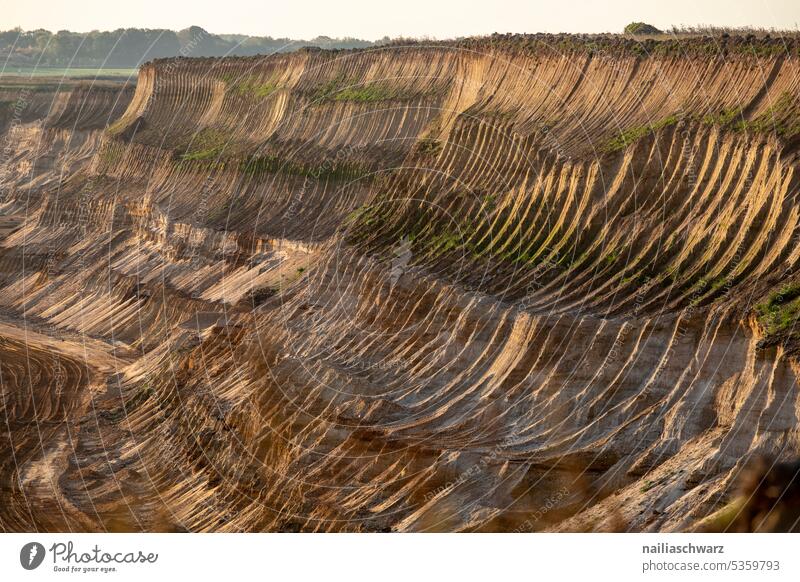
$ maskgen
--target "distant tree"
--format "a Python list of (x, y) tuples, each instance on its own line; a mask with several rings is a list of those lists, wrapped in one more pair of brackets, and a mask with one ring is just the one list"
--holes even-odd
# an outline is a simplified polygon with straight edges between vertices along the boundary
[(663, 32), (655, 27), (647, 23), (641, 22), (632, 22), (625, 27), (624, 32), (625, 34), (640, 35), (656, 34), (660, 34)]

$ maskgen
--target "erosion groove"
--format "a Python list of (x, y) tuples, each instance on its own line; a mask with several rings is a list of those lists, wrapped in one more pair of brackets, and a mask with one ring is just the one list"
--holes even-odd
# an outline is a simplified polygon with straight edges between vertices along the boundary
[(757, 454), (788, 460), (798, 455), (797, 270), (800, 260), (798, 177), (800, 63), (796, 46), (704, 56), (691, 41), (651, 45), (650, 55), (576, 39), (561, 47), (494, 39), (333, 52), (311, 50), (268, 57), (157, 60), (142, 67), (135, 89), (113, 84), (0, 88), (3, 143), (0, 180), (0, 371), (1, 387), (0, 529), (11, 531), (372, 531), (693, 530), (731, 503), (747, 459)]

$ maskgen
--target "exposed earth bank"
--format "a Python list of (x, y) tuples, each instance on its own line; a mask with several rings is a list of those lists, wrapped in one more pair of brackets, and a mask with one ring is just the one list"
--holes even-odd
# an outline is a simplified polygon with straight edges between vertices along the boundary
[(143, 67), (136, 85), (0, 83), (0, 309), (0, 456), (0, 529), (11, 531), (443, 531), (787, 529), (786, 521), (743, 519), (735, 496), (741, 475), (753, 457), (793, 460), (799, 453), (795, 317), (800, 313), (798, 178), (800, 59), (794, 41), (725, 39), (633, 42), (596, 37), (505, 37), (338, 52), (306, 51), (273, 57), (158, 60)]

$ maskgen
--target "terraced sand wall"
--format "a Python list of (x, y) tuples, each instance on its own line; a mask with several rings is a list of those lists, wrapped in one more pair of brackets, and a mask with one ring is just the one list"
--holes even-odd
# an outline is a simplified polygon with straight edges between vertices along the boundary
[[(0, 494), (15, 501), (0, 516), (3, 529), (255, 531), (362, 531), (685, 530), (708, 526), (707, 516), (730, 506), (741, 471), (757, 455), (790, 460), (798, 454), (794, 272), (800, 255), (796, 175), (800, 62), (794, 49), (699, 55), (693, 44), (643, 55), (617, 49), (537, 47), (485, 41), (335, 52), (311, 51), (257, 58), (163, 60), (143, 66), (134, 93), (92, 88), (52, 93), (49, 109), (39, 104), (9, 125), (1, 177), (0, 312), (16, 330), (31, 326), (72, 350), (85, 337), (97, 346), (68, 377), (70, 388), (57, 400), (47, 375), (25, 387), (18, 338), (3, 344), (3, 411), (11, 420), (1, 445), (21, 460), (0, 470)], [(56, 413), (65, 419), (33, 446), (30, 423)], [(58, 515), (40, 500), (44, 475), (66, 512)], [(47, 370), (57, 354), (48, 344), (34, 361)], [(52, 413), (28, 414), (41, 399)], [(725, 528), (755, 528), (739, 519)]]

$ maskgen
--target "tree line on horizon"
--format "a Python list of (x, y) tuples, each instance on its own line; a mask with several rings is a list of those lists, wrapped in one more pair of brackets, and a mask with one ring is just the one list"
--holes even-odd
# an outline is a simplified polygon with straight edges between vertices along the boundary
[(388, 42), (388, 37), (376, 42), (353, 38), (333, 38), (322, 36), (309, 40), (296, 40), (285, 38), (259, 37), (231, 34), (212, 34), (197, 26), (181, 30), (128, 28), (111, 31), (94, 31), (83, 33), (61, 30), (55, 33), (41, 29), (27, 31), (17, 28), (0, 32), (0, 58), (6, 66), (134, 68), (147, 61), (156, 58), (183, 56), (191, 57), (244, 56), (292, 51), (302, 47), (316, 47), (330, 49), (364, 48)]

